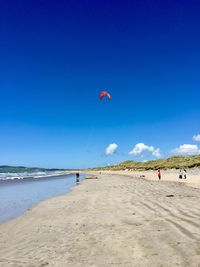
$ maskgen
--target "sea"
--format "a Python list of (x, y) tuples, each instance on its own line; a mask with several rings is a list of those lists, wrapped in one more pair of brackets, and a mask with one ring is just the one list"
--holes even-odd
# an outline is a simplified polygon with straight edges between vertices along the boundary
[[(38, 172), (28, 173), (0, 173), (0, 223), (4, 223), (15, 218), (19, 216), (32, 207), (40, 202), (56, 196), (64, 194), (69, 191), (72, 187), (77, 186), (75, 174), (70, 173), (56, 172)], [(80, 182), (84, 179), (84, 175), (80, 175)]]

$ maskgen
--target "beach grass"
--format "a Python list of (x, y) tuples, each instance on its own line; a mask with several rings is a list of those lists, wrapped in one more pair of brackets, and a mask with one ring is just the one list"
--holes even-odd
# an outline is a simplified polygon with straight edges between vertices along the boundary
[(188, 157), (180, 156), (175, 156), (156, 160), (152, 160), (144, 162), (140, 162), (131, 160), (128, 160), (116, 165), (95, 168), (95, 170), (117, 170), (115, 171), (122, 170), (135, 170), (133, 171), (140, 170), (147, 170), (166, 169), (170, 169), (191, 168), (200, 168), (200, 155), (196, 155), (192, 156), (186, 156)]

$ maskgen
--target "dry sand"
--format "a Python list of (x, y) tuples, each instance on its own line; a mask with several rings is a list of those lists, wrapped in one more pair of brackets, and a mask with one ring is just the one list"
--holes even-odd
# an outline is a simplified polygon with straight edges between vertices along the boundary
[[(148, 180), (135, 177), (143, 174), (127, 173), (102, 173), (97, 180), (86, 180), (76, 187), (69, 193), (63, 196), (57, 197), (41, 203), (20, 217), (0, 226), (0, 266), (11, 266), (15, 267), (24, 266), (44, 266), (85, 267), (96, 266), (100, 267), (113, 266), (132, 267), (183, 266), (200, 267), (200, 189), (187, 186), (179, 182), (164, 182), (164, 175), (162, 181), (153, 181), (156, 173), (152, 177), (150, 172), (144, 174)], [(177, 179), (176, 174), (169, 174), (170, 180)], [(167, 195), (174, 195), (168, 198)]]
[[(184, 183), (189, 186), (195, 187), (196, 188), (200, 188), (200, 169), (188, 169), (187, 172), (187, 179), (179, 179), (179, 171), (181, 170), (177, 170), (171, 169), (173, 170), (161, 170), (161, 173), (162, 181), (166, 181), (175, 182)], [(131, 171), (125, 170), (127, 171), (104, 171), (100, 173), (104, 174), (111, 174), (126, 175), (134, 177), (143, 177), (147, 180), (157, 181), (158, 179), (157, 175), (157, 171)], [(91, 171), (91, 173), (97, 173)]]

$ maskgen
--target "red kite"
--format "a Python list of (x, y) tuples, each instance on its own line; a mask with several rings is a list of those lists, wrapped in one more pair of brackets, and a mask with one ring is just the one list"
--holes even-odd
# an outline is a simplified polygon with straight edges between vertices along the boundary
[(102, 100), (105, 95), (107, 96), (110, 101), (111, 99), (111, 97), (109, 93), (105, 91), (101, 92), (100, 96), (100, 100)]

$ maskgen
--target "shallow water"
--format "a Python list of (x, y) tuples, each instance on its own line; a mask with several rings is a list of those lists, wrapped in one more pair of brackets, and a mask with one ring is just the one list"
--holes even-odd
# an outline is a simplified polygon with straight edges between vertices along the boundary
[[(0, 181), (0, 223), (3, 223), (9, 220), (13, 219), (22, 214), (28, 209), (40, 202), (49, 198), (63, 194), (70, 190), (70, 188), (76, 185), (75, 175), (71, 174), (62, 176), (52, 177), (33, 179), (35, 178), (30, 178), (18, 180)], [(80, 181), (85, 177), (82, 175), (80, 175)]]

